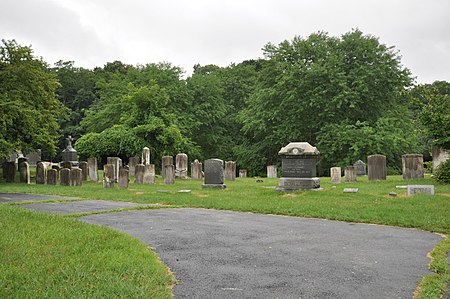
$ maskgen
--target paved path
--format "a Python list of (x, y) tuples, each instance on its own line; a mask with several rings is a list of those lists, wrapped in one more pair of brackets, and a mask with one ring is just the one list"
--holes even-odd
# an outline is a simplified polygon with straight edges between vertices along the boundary
[(0, 203), (3, 202), (15, 202), (32, 201), (53, 200), (73, 200), (78, 198), (71, 197), (57, 196), (49, 195), (27, 194), (5, 193), (0, 193)]
[[(175, 298), (410, 298), (420, 278), (428, 274), (426, 254), (442, 239), (437, 235), (422, 231), (399, 228), (313, 219), (198, 209), (167, 209), (141, 210), (85, 216), (80, 218), (84, 222), (109, 226), (129, 234), (154, 247), (161, 258), (174, 272), (179, 283), (173, 290)], [(48, 211), (62, 213), (65, 207), (77, 214), (77, 205), (73, 203), (54, 203)], [(43, 204), (40, 210), (44, 210), (48, 204)], [(105, 203), (98, 201), (99, 207)]]

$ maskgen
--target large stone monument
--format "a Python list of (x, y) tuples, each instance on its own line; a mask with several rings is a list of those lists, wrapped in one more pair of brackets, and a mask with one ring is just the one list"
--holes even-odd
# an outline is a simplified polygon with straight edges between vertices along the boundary
[(407, 154), (402, 156), (402, 165), (403, 179), (422, 179), (424, 178), (424, 174), (423, 155), (419, 154)]
[(368, 180), (371, 181), (382, 180), (386, 180), (387, 175), (386, 156), (382, 155), (370, 155), (372, 156), (368, 156)]
[(222, 189), (227, 187), (224, 183), (224, 165), (223, 160), (217, 159), (209, 159), (205, 161), (204, 170), (204, 183), (201, 188), (220, 188)]
[(317, 149), (306, 142), (291, 142), (280, 150), (278, 154), (282, 157), (282, 176), (279, 181), (279, 188), (275, 189), (278, 191), (303, 190), (320, 189), (320, 179), (316, 175), (316, 165), (318, 157), (320, 153)]
[(78, 161), (77, 154), (76, 150), (72, 147), (72, 142), (74, 139), (69, 135), (67, 139), (66, 137), (67, 142), (67, 146), (66, 149), (63, 150), (62, 155), (62, 162), (70, 162), (73, 167), (77, 167), (78, 165)]

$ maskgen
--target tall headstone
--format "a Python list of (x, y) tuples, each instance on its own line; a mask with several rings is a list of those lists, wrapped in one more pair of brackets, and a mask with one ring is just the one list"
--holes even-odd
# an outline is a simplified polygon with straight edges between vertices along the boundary
[(137, 164), (135, 167), (135, 184), (142, 184), (144, 180), (145, 166), (144, 164)]
[(20, 171), (21, 164), (24, 162), (28, 162), (28, 159), (25, 157), (22, 157), (18, 158), (17, 168), (18, 166), (17, 170)]
[(139, 158), (137, 157), (130, 157), (129, 160), (128, 164), (129, 168), (129, 176), (135, 176), (135, 167), (138, 163), (139, 165)]
[(356, 167), (352, 166), (347, 166), (345, 169), (344, 173), (345, 177), (345, 182), (356, 182), (357, 174)]
[(42, 162), (38, 162), (36, 166), (36, 184), (45, 184), (46, 182), (46, 171), (45, 164)]
[(224, 176), (225, 180), (234, 181), (235, 181), (236, 177), (236, 162), (232, 161), (226, 161), (225, 164)]
[(98, 173), (97, 159), (92, 157), (87, 159), (88, 167), (88, 171), (89, 177), (91, 181), (98, 182), (99, 178)]
[(330, 170), (331, 179), (331, 183), (341, 183), (341, 167), (332, 167)]
[(29, 163), (25, 161), (23, 162), (21, 162), (19, 166), (20, 178), (20, 182), (28, 184), (30, 184), (30, 170)]
[(65, 186), (70, 186), (70, 175), (71, 169), (67, 168), (62, 168), (60, 171), (60, 185)]
[(276, 165), (268, 165), (267, 168), (267, 178), (277, 178), (277, 169)]
[(224, 165), (222, 160), (218, 159), (209, 159), (205, 161), (204, 170), (204, 183), (201, 188), (220, 188), (222, 189), (227, 187), (224, 183)]
[(167, 165), (165, 166), (165, 170), (164, 183), (167, 184), (174, 184), (175, 182), (175, 169), (174, 165)]
[(42, 160), (41, 155), (41, 151), (39, 148), (37, 151), (31, 152), (26, 155), (27, 161), (28, 159), (29, 166), (36, 166), (38, 162)]
[(144, 172), (143, 179), (143, 183), (150, 184), (154, 184), (155, 182), (155, 174), (156, 176), (155, 169), (155, 165), (153, 164), (146, 164), (148, 165), (144, 165)]
[(187, 179), (188, 175), (187, 176), (188, 170), (188, 157), (187, 155), (183, 153), (180, 153), (176, 155), (176, 160), (175, 167), (176, 165), (175, 172), (175, 178), (186, 179)]
[(423, 155), (419, 154), (405, 154), (407, 155), (402, 155), (402, 161), (403, 179), (422, 179), (424, 178), (424, 174)]
[(104, 173), (103, 184), (103, 188), (112, 188), (114, 185), (115, 177), (116, 173), (115, 172), (115, 168), (113, 164), (108, 164), (104, 165)]
[(71, 169), (70, 176), (71, 185), (74, 186), (81, 186), (82, 184), (82, 170), (80, 169), (81, 168), (75, 167)]
[(382, 155), (370, 155), (372, 156), (368, 156), (368, 180), (371, 181), (382, 180), (386, 180), (387, 175), (386, 156)]
[(317, 159), (320, 153), (317, 149), (306, 142), (293, 142), (282, 148), (278, 153), (282, 158), (282, 176), (279, 181), (279, 187), (275, 190), (279, 191), (300, 190), (316, 189), (320, 188), (320, 180), (316, 175), (316, 167)]
[(433, 171), (434, 172), (439, 165), (444, 162), (450, 159), (450, 149), (446, 149), (441, 147), (435, 146), (433, 146), (432, 151)]
[(129, 182), (129, 170), (123, 167), (120, 167), (119, 169), (119, 173), (118, 184), (119, 188), (128, 188)]
[(162, 164), (161, 175), (164, 179), (165, 175), (165, 166), (168, 165), (173, 165), (173, 157), (171, 156), (163, 156), (162, 159)]
[(54, 169), (50, 169), (48, 170), (47, 171), (47, 185), (56, 185), (57, 183), (58, 170)]
[(66, 149), (64, 149), (61, 156), (62, 156), (62, 162), (70, 162), (73, 168), (78, 166), (78, 159), (76, 150), (72, 147), (72, 142), (74, 139), (69, 135), (67, 139), (66, 137), (67, 142), (67, 146)]
[(148, 147), (144, 147), (142, 151), (142, 156), (141, 163), (145, 165), (149, 165), (150, 163), (150, 149)]
[(194, 180), (201, 180), (202, 178), (202, 163), (195, 159), (193, 163), (191, 163), (191, 178)]
[(82, 181), (87, 181), (88, 171), (88, 163), (84, 161), (83, 161), (79, 163), (79, 168), (81, 169), (82, 173), (81, 177)]
[(366, 165), (362, 160), (358, 160), (352, 165), (356, 167), (356, 172), (357, 176), (362, 176), (366, 175)]
[(240, 169), (239, 172), (239, 177), (242, 178), (247, 178), (247, 170), (245, 169)]
[(114, 171), (113, 173), (114, 175), (113, 179), (116, 183), (118, 179), (119, 168), (124, 165), (122, 165), (122, 161), (121, 158), (117, 157), (107, 157), (107, 164), (113, 165)]

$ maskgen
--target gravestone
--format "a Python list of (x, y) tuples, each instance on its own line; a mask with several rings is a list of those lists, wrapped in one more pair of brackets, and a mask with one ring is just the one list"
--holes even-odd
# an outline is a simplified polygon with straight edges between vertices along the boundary
[(88, 167), (87, 162), (83, 161), (79, 163), (79, 168), (81, 169), (82, 173), (81, 177), (82, 181), (87, 181), (88, 171)]
[(242, 178), (247, 178), (247, 170), (245, 169), (240, 169), (239, 172), (239, 177)]
[(62, 157), (62, 162), (70, 162), (73, 167), (77, 167), (78, 165), (78, 161), (77, 154), (76, 150), (72, 147), (72, 142), (74, 139), (69, 135), (67, 139), (66, 137), (67, 142), (67, 146), (66, 149), (64, 149), (61, 155)]
[(117, 157), (107, 157), (107, 164), (113, 165), (114, 170), (113, 173), (114, 176), (113, 179), (116, 183), (118, 180), (118, 175), (120, 167), (123, 166), (121, 158)]
[(99, 178), (98, 173), (97, 159), (92, 157), (87, 159), (88, 167), (88, 171), (89, 177), (91, 181), (98, 182)]
[(162, 159), (162, 164), (161, 175), (164, 179), (165, 175), (165, 166), (168, 165), (173, 165), (173, 157), (171, 156), (163, 156)]
[(60, 163), (61, 164), (61, 168), (73, 169), (72, 168), (72, 163), (68, 161), (65, 161)]
[(42, 162), (38, 162), (36, 166), (36, 184), (45, 184), (46, 182), (46, 171), (45, 164)]
[(176, 160), (175, 167), (176, 165), (175, 172), (175, 178), (186, 179), (187, 179), (188, 167), (188, 157), (187, 155), (183, 153), (180, 153), (176, 155)]
[(111, 188), (114, 186), (115, 176), (116, 175), (115, 168), (113, 164), (107, 164), (105, 165), (104, 166), (104, 173), (103, 184), (103, 188)]
[(30, 170), (29, 163), (25, 161), (21, 163), (19, 167), (20, 177), (20, 182), (28, 184), (30, 184)]
[(372, 156), (368, 156), (368, 179), (369, 181), (382, 180), (386, 180), (387, 173), (386, 160), (386, 156), (382, 155), (370, 155)]
[(57, 184), (57, 180), (58, 172), (56, 169), (49, 169), (47, 172), (47, 185), (55, 185)]
[(142, 184), (144, 180), (145, 166), (144, 164), (137, 164), (135, 167), (135, 184)]
[(60, 171), (60, 185), (65, 186), (70, 186), (70, 175), (71, 169), (67, 168), (62, 168)]
[(412, 196), (416, 194), (424, 194), (433, 195), (435, 194), (435, 190), (434, 185), (408, 185), (407, 188), (407, 196)]
[(407, 155), (402, 155), (402, 161), (403, 179), (422, 179), (424, 178), (424, 174), (423, 155), (419, 154), (405, 154)]
[(353, 166), (347, 166), (344, 171), (345, 181), (346, 182), (356, 182), (357, 174), (356, 168)]
[(175, 166), (173, 165), (167, 165), (165, 166), (165, 170), (164, 183), (167, 184), (174, 184), (175, 182)]
[(42, 160), (41, 157), (41, 151), (39, 148), (37, 151), (31, 152), (26, 155), (27, 161), (28, 159), (29, 166), (36, 166), (38, 162)]
[(433, 173), (439, 165), (444, 162), (450, 159), (450, 149), (446, 149), (438, 146), (433, 146), (432, 149)]
[(194, 180), (201, 180), (202, 178), (202, 163), (195, 159), (193, 163), (191, 163), (191, 178)]
[(129, 170), (123, 167), (120, 167), (119, 170), (118, 184), (119, 188), (128, 188), (129, 182)]
[(275, 190), (279, 191), (300, 190), (320, 189), (320, 180), (316, 175), (316, 167), (317, 159), (320, 153), (317, 149), (306, 142), (293, 142), (282, 148), (278, 153), (282, 158), (282, 176), (279, 181), (279, 187)]
[(129, 160), (128, 164), (129, 168), (129, 176), (135, 176), (135, 167), (138, 163), (139, 165), (139, 158), (137, 157), (130, 157)]
[(220, 188), (222, 189), (227, 187), (224, 183), (224, 168), (223, 161), (219, 159), (209, 159), (205, 161), (204, 172), (204, 183), (201, 188)]
[(334, 183), (341, 183), (341, 167), (332, 167), (330, 170), (331, 182)]
[(267, 168), (267, 178), (277, 178), (277, 169), (276, 165), (268, 165)]
[(225, 180), (234, 181), (235, 181), (236, 177), (236, 162), (232, 161), (226, 161), (225, 164), (225, 172), (224, 174)]
[(362, 160), (358, 160), (352, 165), (356, 167), (356, 172), (357, 176), (362, 176), (366, 175), (366, 165)]
[(141, 158), (142, 164), (147, 165), (151, 164), (150, 163), (150, 149), (148, 147), (144, 147), (142, 151), (142, 156)]
[(22, 163), (24, 162), (28, 162), (28, 159), (25, 157), (20, 157), (19, 159), (18, 157), (17, 169), (20, 173), (20, 168)]
[(82, 171), (81, 169), (77, 167), (73, 167), (71, 170), (70, 175), (70, 179), (72, 187), (73, 186), (81, 186), (82, 184)]
[(155, 174), (156, 176), (155, 169), (155, 165), (153, 164), (146, 164), (148, 165), (144, 165), (144, 172), (143, 179), (143, 183), (150, 184), (154, 184), (155, 182)]

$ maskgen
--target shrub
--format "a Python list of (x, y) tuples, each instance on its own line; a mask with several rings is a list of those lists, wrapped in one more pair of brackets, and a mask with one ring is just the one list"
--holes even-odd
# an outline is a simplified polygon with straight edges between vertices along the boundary
[(438, 182), (444, 184), (450, 184), (450, 159), (440, 164), (436, 169), (434, 175), (434, 179)]

